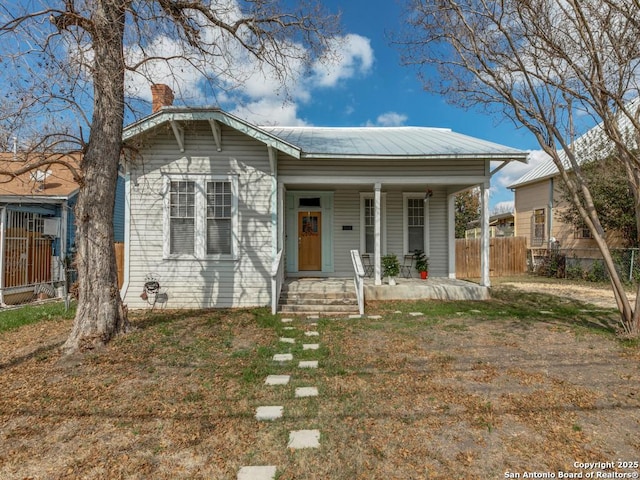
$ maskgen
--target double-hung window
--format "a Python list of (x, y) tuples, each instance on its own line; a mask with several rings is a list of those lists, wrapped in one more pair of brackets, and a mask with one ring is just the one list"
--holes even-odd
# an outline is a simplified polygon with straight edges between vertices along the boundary
[(540, 245), (544, 242), (545, 238), (546, 224), (545, 219), (546, 221), (545, 208), (535, 209), (533, 216), (533, 232), (532, 245)]
[(165, 229), (164, 258), (192, 258), (235, 259), (237, 254), (237, 178), (232, 176), (178, 175), (168, 175), (166, 179), (167, 193), (165, 203)]
[(404, 217), (403, 221), (404, 225), (404, 248), (406, 254), (412, 254), (417, 250), (421, 250), (428, 253), (427, 223), (428, 213), (426, 205), (424, 193), (404, 193)]

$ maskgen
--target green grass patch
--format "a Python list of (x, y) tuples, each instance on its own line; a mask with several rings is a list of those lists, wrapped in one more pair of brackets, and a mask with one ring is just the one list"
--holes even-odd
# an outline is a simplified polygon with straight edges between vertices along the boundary
[(26, 305), (20, 308), (0, 312), (0, 332), (10, 331), (28, 325), (44, 321), (56, 321), (68, 319), (72, 319), (75, 314), (75, 303), (72, 304), (70, 309), (66, 312), (64, 302), (54, 302), (50, 303), (37, 305)]

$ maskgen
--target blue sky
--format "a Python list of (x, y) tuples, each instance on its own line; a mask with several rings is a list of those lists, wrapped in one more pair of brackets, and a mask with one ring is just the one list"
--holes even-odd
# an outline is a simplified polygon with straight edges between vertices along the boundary
[[(342, 11), (342, 27), (343, 41), (340, 45), (340, 60), (329, 65), (314, 65), (310, 73), (301, 71), (291, 77), (287, 84), (291, 99), (283, 105), (282, 91), (278, 91), (278, 84), (268, 72), (257, 72), (250, 58), (242, 58), (241, 51), (236, 53), (237, 71), (243, 79), (239, 88), (229, 91), (205, 92), (195, 73), (190, 74), (188, 65), (180, 65), (170, 73), (160, 68), (150, 75), (158, 83), (168, 83), (178, 93), (176, 103), (192, 106), (217, 105), (258, 125), (265, 124), (329, 126), (426, 126), (450, 128), (454, 131), (524, 150), (539, 150), (533, 135), (522, 129), (517, 129), (511, 121), (478, 112), (468, 111), (449, 105), (441, 98), (424, 91), (415, 69), (400, 65), (400, 52), (391, 44), (390, 35), (401, 30), (402, 0), (351, 0), (347, 1), (325, 0), (324, 5), (332, 12)], [(523, 174), (528, 166), (515, 162), (501, 171), (492, 179), (491, 210), (504, 202), (512, 202), (514, 194), (505, 187)], [(147, 80), (131, 78), (131, 95), (147, 100), (151, 99)], [(156, 48), (165, 55), (175, 47), (170, 39), (161, 38), (156, 41)], [(229, 81), (228, 85), (237, 85), (237, 76)], [(534, 163), (543, 156), (533, 155)], [(175, 79), (176, 72), (180, 72), (181, 78)], [(147, 48), (147, 54), (154, 53)]]

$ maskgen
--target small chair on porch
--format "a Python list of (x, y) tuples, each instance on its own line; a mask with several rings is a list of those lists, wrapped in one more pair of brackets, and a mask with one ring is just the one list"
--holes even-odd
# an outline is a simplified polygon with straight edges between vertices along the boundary
[(405, 278), (412, 278), (412, 271), (414, 259), (414, 255), (412, 254), (406, 254), (408, 255), (404, 255), (404, 260), (400, 270), (401, 275)]
[(371, 259), (371, 255), (367, 253), (362, 253), (361, 256), (364, 272), (366, 277), (370, 278), (373, 276), (374, 272), (374, 266)]

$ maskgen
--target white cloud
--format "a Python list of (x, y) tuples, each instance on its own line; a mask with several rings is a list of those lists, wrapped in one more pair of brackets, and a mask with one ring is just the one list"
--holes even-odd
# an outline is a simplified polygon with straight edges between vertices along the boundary
[[(314, 90), (336, 88), (340, 83), (356, 76), (367, 75), (371, 70), (374, 60), (374, 54), (368, 38), (353, 34), (348, 34), (330, 42), (336, 53), (321, 58), (313, 64), (309, 70), (305, 70), (303, 59), (307, 53), (302, 45), (293, 43), (279, 43), (279, 50), (289, 50), (290, 59), (287, 65), (288, 74), (283, 80), (270, 65), (261, 64), (234, 41), (213, 29), (203, 32), (203, 42), (215, 45), (224, 52), (211, 63), (202, 63), (196, 56), (184, 51), (184, 46), (168, 37), (160, 35), (143, 50), (137, 46), (129, 49), (127, 55), (130, 65), (143, 59), (156, 56), (160, 58), (174, 56), (177, 60), (148, 62), (138, 74), (126, 73), (127, 95), (144, 100), (151, 100), (150, 83), (164, 83), (169, 85), (176, 95), (176, 102), (192, 106), (210, 105), (215, 103), (252, 122), (266, 124), (305, 125), (305, 121), (298, 117), (298, 105), (310, 101)], [(206, 97), (204, 86), (205, 75), (216, 78), (219, 83), (215, 100)], [(229, 18), (237, 18), (240, 14), (237, 0), (226, 0)]]
[(548, 161), (549, 157), (546, 153), (541, 150), (535, 150), (529, 152), (528, 160), (527, 164), (520, 162), (511, 162), (494, 176), (493, 181), (497, 186), (505, 188), (512, 184), (526, 173), (532, 170), (544, 162)]
[(342, 80), (352, 78), (357, 75), (365, 75), (369, 73), (373, 65), (374, 59), (374, 54), (370, 43), (370, 39), (356, 34), (346, 34), (348, 35), (335, 40), (331, 46), (337, 52), (330, 57), (324, 57), (313, 67), (313, 82), (320, 87), (334, 87)]
[(406, 122), (408, 118), (406, 115), (395, 112), (387, 112), (382, 114), (377, 117), (376, 122), (367, 122), (367, 126), (402, 126)]

